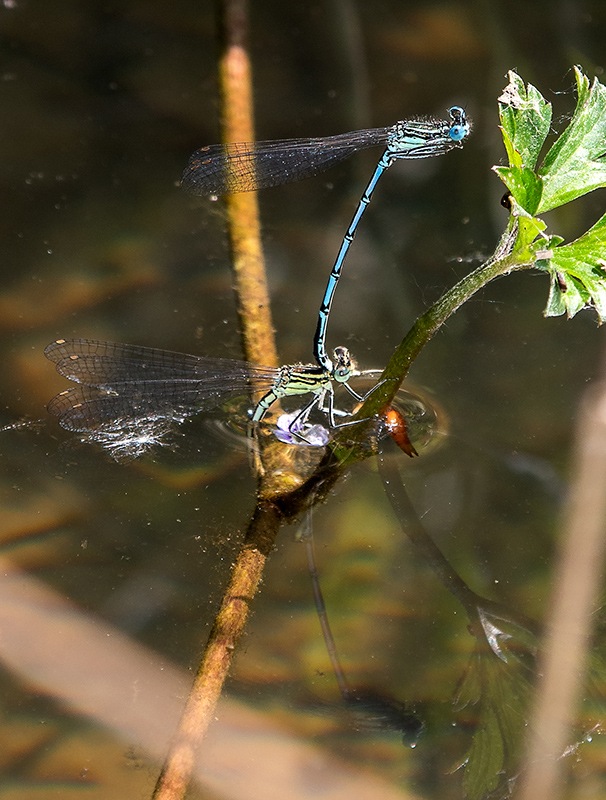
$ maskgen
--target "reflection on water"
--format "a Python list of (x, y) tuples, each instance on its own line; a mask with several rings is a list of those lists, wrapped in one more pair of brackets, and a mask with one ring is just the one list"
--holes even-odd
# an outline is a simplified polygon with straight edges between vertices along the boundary
[[(0, 292), (2, 424), (45, 417), (44, 404), (66, 385), (42, 356), (45, 344), (60, 336), (92, 337), (240, 359), (221, 204), (192, 201), (175, 186), (191, 151), (217, 136), (215, 9), (178, 0), (169, 7), (129, 0), (118, 7), (18, 0), (2, 6), (2, 184)], [(102, 687), (128, 711), (142, 698), (166, 720), (165, 698), (181, 697), (224, 586), (255, 496), (247, 455), (194, 419), (177, 436), (173, 448), (124, 466), (70, 440), (55, 428), (2, 430), (0, 468), (2, 554), (16, 572), (5, 598), (1, 642), (12, 632), (16, 656), (3, 651), (3, 777), (16, 796), (93, 796), (147, 796), (156, 776), (142, 735), (128, 714), (122, 728), (98, 712)], [(380, 368), (419, 312), (469, 268), (468, 254), (490, 252), (505, 222), (500, 186), (488, 169), (501, 159), (495, 100), (513, 65), (547, 94), (564, 84), (572, 50), (587, 68), (601, 57), (606, 12), (598, 2), (511, 6), (380, 2), (376, 3), (268, 4), (252, 10), (252, 40), (259, 138), (319, 135), (378, 125), (418, 113), (439, 114), (457, 101), (474, 117), (474, 135), (461, 153), (424, 163), (396, 165), (384, 178), (356, 236), (331, 317), (330, 344), (345, 343), (364, 367)], [(357, 730), (343, 713), (314, 610), (303, 550), (286, 532), (280, 539), (235, 665), (229, 693), (243, 703), (219, 712), (234, 725), (224, 734), (223, 772), (207, 781), (220, 794), (227, 793), (227, 776), (241, 770), (251, 785), (228, 790), (251, 797), (256, 753), (259, 763), (325, 764), (325, 781), (362, 766), (373, 785), (364, 796), (461, 798), (461, 773), (455, 771), (470, 747), (479, 711), (469, 703), (463, 716), (451, 704), (477, 646), (461, 608), (402, 534), (371, 460), (355, 469), (314, 514), (314, 531), (322, 586), (341, 659), (351, 682), (410, 703), (426, 726), (414, 752), (394, 733)], [(565, 491), (571, 426), (580, 390), (595, 372), (601, 334), (588, 319), (543, 321), (545, 287), (541, 279), (519, 274), (490, 287), (454, 317), (418, 360), (412, 378), (431, 389), (431, 407), (445, 408), (449, 425), (409, 428), (419, 459), (389, 451), (426, 529), (473, 591), (540, 622), (545, 614), (560, 492)], [(361, 154), (355, 162), (298, 185), (267, 190), (261, 200), (275, 324), (283, 363), (308, 362), (320, 297), (341, 237), (374, 164)], [(600, 791), (604, 749), (599, 735), (581, 745), (570, 796)], [(558, 231), (572, 237), (604, 212), (598, 196), (570, 207), (558, 220)], [(603, 676), (595, 669), (592, 708), (582, 712), (581, 727), (588, 731), (602, 712)], [(145, 648), (136, 662), (111, 646), (121, 634)], [(246, 727), (267, 732), (271, 752), (253, 751), (262, 737), (243, 738)], [(181, 666), (158, 690), (143, 662), (157, 675)], [(310, 796), (294, 780), (284, 797)], [(34, 628), (34, 607), (50, 612)], [(70, 627), (81, 614), (90, 629)], [(349, 797), (362, 776), (352, 772)], [(97, 651), (93, 630), (104, 632)], [(505, 669), (497, 658), (488, 671)]]

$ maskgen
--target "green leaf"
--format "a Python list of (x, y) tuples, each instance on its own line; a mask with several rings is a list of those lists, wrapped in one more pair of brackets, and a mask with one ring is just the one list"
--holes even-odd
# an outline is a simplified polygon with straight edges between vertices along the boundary
[(521, 207), (529, 214), (543, 213), (606, 185), (606, 87), (595, 78), (592, 84), (579, 68), (575, 66), (575, 76), (577, 88), (577, 105), (571, 121), (549, 150), (541, 166), (536, 170), (537, 161), (551, 124), (551, 106), (533, 85), (526, 85), (514, 71), (509, 73), (509, 82), (499, 99), (499, 113), (503, 138), (509, 165), (493, 167)]
[(543, 184), (543, 191), (540, 203), (536, 211), (541, 213), (564, 204), (598, 188), (606, 186), (606, 91), (606, 87), (595, 79), (590, 87), (589, 80), (579, 68), (575, 68), (578, 97), (575, 112), (569, 125), (549, 150), (539, 171)]
[(530, 267), (538, 263), (546, 270), (547, 264), (542, 262), (548, 261), (552, 254), (552, 249), (561, 243), (562, 237), (545, 234), (546, 225), (542, 219), (527, 214), (514, 198), (512, 198), (510, 223), (504, 237), (506, 252), (514, 256), (519, 267)]
[(527, 213), (531, 214), (535, 213), (540, 204), (543, 191), (542, 179), (534, 173), (532, 169), (522, 166), (500, 167), (498, 166), (493, 168), (508, 188), (512, 195), (518, 203)]
[(499, 657), (485, 644), (478, 642), (455, 700), (455, 705), (458, 711), (474, 709), (477, 724), (470, 747), (465, 757), (463, 785), (467, 800), (481, 800), (498, 787), (504, 787), (519, 769), (519, 757), (523, 746), (531, 688), (530, 680), (532, 673), (526, 664), (509, 650), (504, 649), (505, 659)]
[(555, 316), (560, 316), (564, 314), (571, 318), (587, 306), (589, 298), (589, 293), (585, 291), (581, 283), (572, 278), (566, 280), (564, 276), (556, 272), (551, 275), (550, 290), (547, 303), (544, 312), (544, 316), (548, 317)]
[(543, 191), (542, 180), (534, 171), (539, 153), (548, 133), (551, 120), (551, 106), (531, 83), (526, 87), (523, 81), (514, 71), (509, 71), (509, 83), (499, 98), (499, 113), (503, 139), (508, 157), (509, 167), (493, 167), (518, 203), (527, 213), (534, 213), (539, 206)]
[(465, 796), (470, 800), (481, 800), (490, 792), (497, 788), (499, 784), (504, 765), (504, 754), (503, 741), (496, 716), (490, 711), (484, 715), (481, 727), (476, 731), (470, 748), (467, 754), (468, 763), (463, 782)]
[(515, 71), (509, 71), (509, 83), (499, 98), (499, 112), (503, 137), (509, 160), (510, 166), (523, 167), (533, 170), (536, 165), (539, 154), (550, 128), (552, 112), (551, 105), (532, 84), (525, 86), (523, 81)]
[(543, 264), (538, 262), (537, 266), (548, 271), (551, 277), (551, 286), (547, 306), (544, 312), (546, 316), (556, 316), (566, 313), (570, 318), (587, 306), (595, 307), (600, 323), (606, 321), (606, 213), (588, 232), (570, 244), (553, 248)]
[[(546, 224), (539, 218), (530, 216), (520, 215), (518, 222), (518, 236), (517, 247), (521, 248), (530, 246), (536, 239), (540, 235), (546, 230)], [(543, 235), (543, 241), (546, 241), (546, 237)]]

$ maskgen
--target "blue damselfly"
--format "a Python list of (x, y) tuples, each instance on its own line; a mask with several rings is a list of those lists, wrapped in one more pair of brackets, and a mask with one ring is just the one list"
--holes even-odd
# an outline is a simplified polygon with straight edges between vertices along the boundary
[(449, 119), (422, 118), (400, 121), (389, 127), (361, 130), (328, 137), (261, 141), (252, 143), (219, 144), (203, 147), (193, 153), (182, 177), (182, 186), (191, 193), (198, 195), (218, 195), (229, 192), (241, 192), (270, 187), (313, 176), (361, 150), (380, 145), (385, 149), (363, 194), (350, 224), (344, 236), (321, 302), (314, 340), (314, 356), (319, 365), (330, 373), (333, 366), (326, 350), (326, 332), (332, 303), (345, 259), (361, 219), (381, 176), (389, 166), (399, 159), (417, 159), (441, 155), (460, 145), (471, 129), (463, 107), (454, 106), (449, 109)]

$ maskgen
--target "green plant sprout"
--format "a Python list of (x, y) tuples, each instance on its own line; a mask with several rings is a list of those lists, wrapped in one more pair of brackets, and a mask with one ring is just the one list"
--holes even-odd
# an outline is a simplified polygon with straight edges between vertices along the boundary
[[(430, 308), (418, 318), (394, 352), (382, 376), (383, 384), (369, 396), (357, 416), (359, 420), (377, 414), (391, 402), (414, 360), (429, 340), (454, 312), (475, 293), (493, 279), (514, 271), (534, 268), (547, 273), (550, 279), (550, 290), (545, 312), (546, 317), (566, 314), (571, 318), (583, 308), (594, 308), (601, 324), (606, 318), (606, 213), (579, 239), (565, 245), (562, 236), (547, 233), (547, 225), (537, 214), (552, 210), (606, 185), (606, 87), (596, 79), (591, 83), (578, 66), (574, 70), (577, 87), (577, 105), (567, 127), (558, 137), (538, 167), (539, 157), (551, 128), (552, 106), (533, 85), (527, 84), (512, 70), (509, 74), (509, 82), (498, 100), (501, 129), (509, 165), (492, 167), (508, 188), (509, 221), (493, 255), (483, 264), (450, 289)], [(337, 451), (340, 458), (356, 460), (353, 451)]]

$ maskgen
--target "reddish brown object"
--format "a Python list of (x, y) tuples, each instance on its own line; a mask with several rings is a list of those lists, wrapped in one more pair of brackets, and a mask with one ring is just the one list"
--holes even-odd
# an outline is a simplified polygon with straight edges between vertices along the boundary
[(392, 438), (404, 453), (411, 457), (419, 455), (410, 440), (408, 434), (406, 419), (400, 411), (392, 406), (385, 412), (384, 421), (387, 430)]

